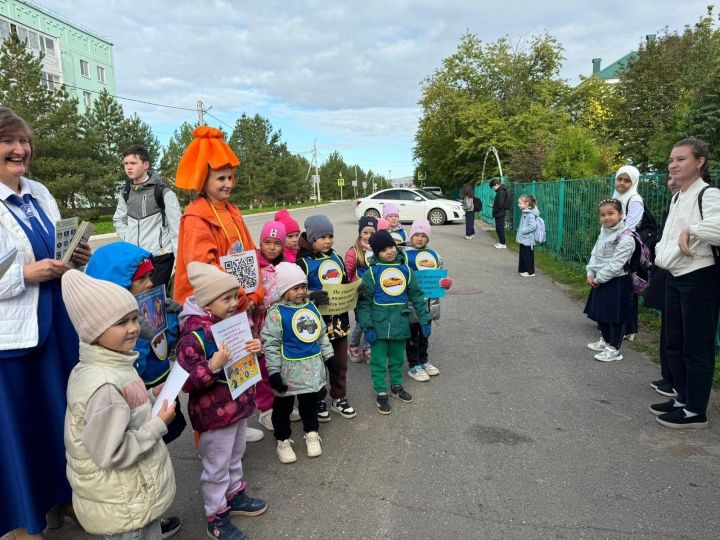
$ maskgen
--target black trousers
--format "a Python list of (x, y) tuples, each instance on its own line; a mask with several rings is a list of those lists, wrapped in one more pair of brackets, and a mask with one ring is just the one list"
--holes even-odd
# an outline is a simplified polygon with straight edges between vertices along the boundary
[(667, 275), (664, 315), (666, 357), (672, 376), (673, 386), (678, 393), (677, 401), (686, 405), (686, 409), (696, 414), (705, 414), (711, 392), (715, 362), (715, 340), (720, 302), (720, 284), (714, 265), (680, 276)]
[(666, 336), (665, 325), (665, 315), (663, 310), (661, 316), (660, 342), (659, 347), (661, 371), (661, 376), (663, 380), (671, 384), (673, 383), (672, 373), (667, 358)]
[(625, 333), (626, 325), (625, 323), (619, 323), (599, 322), (598, 325), (605, 343), (613, 347), (618, 350), (620, 349)]
[(504, 245), (506, 244), (505, 231), (505, 216), (500, 217), (495, 217), (495, 229), (497, 233), (498, 237), (498, 242)]
[(518, 272), (521, 273), (526, 272), (530, 274), (535, 274), (534, 257), (534, 251), (532, 247), (521, 244), (519, 246), (519, 259)]
[(423, 335), (420, 323), (410, 323), (411, 338), (406, 343), (406, 352), (409, 368), (426, 363), (428, 362), (428, 352), (429, 340)]
[(168, 285), (170, 280), (175, 259), (174, 254), (171, 253), (163, 255), (155, 256), (153, 258), (154, 271), (152, 277), (153, 286), (166, 285), (166, 293), (169, 295)]
[(302, 422), (304, 432), (308, 433), (313, 431), (317, 432), (319, 428), (319, 422), (317, 416), (317, 412), (318, 392), (306, 393), (295, 396), (275, 396), (274, 399), (272, 413), (271, 417), (273, 425), (275, 438), (278, 440), (285, 440), (291, 437), (291, 426), (290, 415), (292, 411), (295, 399), (297, 396), (298, 402), (298, 407)]
[(475, 218), (475, 213), (471, 211), (465, 211), (466, 236), (471, 236), (475, 234), (474, 222)]

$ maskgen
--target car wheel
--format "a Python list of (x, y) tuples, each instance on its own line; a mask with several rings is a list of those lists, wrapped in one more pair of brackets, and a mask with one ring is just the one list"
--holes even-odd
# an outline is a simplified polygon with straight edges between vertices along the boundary
[(371, 208), (367, 210), (366, 210), (364, 214), (366, 216), (373, 217), (377, 219), (379, 219), (381, 216), (380, 212), (375, 209)]
[(430, 211), (428, 215), (428, 221), (433, 225), (442, 225), (446, 223), (447, 217), (445, 212), (442, 209), (436, 208)]

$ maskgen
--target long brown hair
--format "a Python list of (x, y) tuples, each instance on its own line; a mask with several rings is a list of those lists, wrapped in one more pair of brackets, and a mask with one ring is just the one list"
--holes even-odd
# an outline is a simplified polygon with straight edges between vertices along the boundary
[(0, 106), (0, 136), (20, 134), (27, 138), (31, 149), (31, 159), (34, 154), (34, 139), (32, 131), (30, 127), (25, 120), (9, 108)]

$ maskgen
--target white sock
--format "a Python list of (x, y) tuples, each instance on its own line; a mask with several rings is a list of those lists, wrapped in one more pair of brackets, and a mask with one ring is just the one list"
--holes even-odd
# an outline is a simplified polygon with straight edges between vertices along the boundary
[(687, 410), (688, 409), (683, 409), (686, 418), (690, 418), (694, 417), (699, 415), (697, 413), (693, 413)]

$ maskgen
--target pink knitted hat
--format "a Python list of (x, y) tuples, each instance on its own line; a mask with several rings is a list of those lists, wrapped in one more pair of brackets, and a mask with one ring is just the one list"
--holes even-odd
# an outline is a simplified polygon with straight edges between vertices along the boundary
[(377, 221), (377, 231), (382, 230), (387, 230), (389, 226), (389, 222), (385, 219), (380, 217)]
[(285, 226), (286, 235), (294, 233), (299, 233), (301, 230), (298, 222), (293, 219), (290, 215), (287, 209), (282, 209), (275, 213), (274, 218), (277, 221), (282, 222)]
[(265, 223), (262, 229), (260, 237), (260, 243), (262, 243), (264, 239), (269, 238), (276, 238), (284, 245), (286, 234), (286, 227), (282, 222), (278, 221), (270, 221)]
[(389, 215), (390, 215), (394, 214), (399, 216), (400, 213), (398, 208), (395, 204), (391, 203), (385, 203), (383, 206), (382, 216), (385, 218)]
[(418, 218), (412, 223), (410, 231), (409, 238), (412, 238), (415, 234), (424, 233), (429, 239), (431, 234), (431, 226), (428, 220), (423, 218)]
[(307, 278), (303, 271), (297, 264), (286, 262), (281, 262), (275, 266), (275, 284), (279, 294), (282, 295), (290, 289), (302, 283), (307, 283)]

